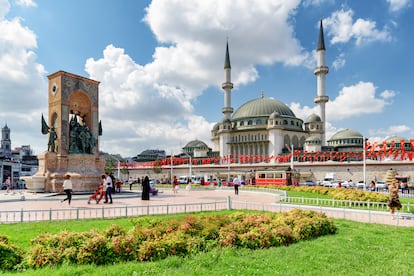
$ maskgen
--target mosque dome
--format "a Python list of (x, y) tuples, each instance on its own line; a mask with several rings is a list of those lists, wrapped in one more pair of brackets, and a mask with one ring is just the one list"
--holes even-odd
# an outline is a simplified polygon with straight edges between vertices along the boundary
[(276, 111), (272, 113), (269, 118), (272, 119), (274, 119), (280, 117), (280, 116), (279, 112)]
[(400, 143), (399, 142), (402, 140), (406, 141), (406, 138), (400, 136), (394, 135), (390, 137), (385, 140), (387, 144), (388, 143), (391, 143), (392, 141)]
[(208, 149), (207, 143), (206, 145), (203, 141), (198, 140), (194, 140), (189, 142), (188, 142), (184, 148), (191, 148), (195, 149), (193, 148), (202, 149)]
[(306, 120), (307, 123), (320, 122), (322, 121), (320, 117), (316, 114), (312, 113), (314, 114), (312, 114), (309, 116), (308, 117)]
[(289, 107), (283, 103), (277, 100), (270, 98), (266, 98), (262, 96), (262, 97), (248, 101), (237, 109), (233, 115), (231, 119), (236, 120), (246, 118), (264, 117), (263, 116), (269, 117), (272, 113), (277, 112), (280, 116), (295, 117), (295, 115)]
[(329, 141), (345, 139), (359, 138), (363, 138), (363, 135), (356, 131), (348, 129), (343, 129), (345, 130), (341, 130), (334, 134), (329, 140)]

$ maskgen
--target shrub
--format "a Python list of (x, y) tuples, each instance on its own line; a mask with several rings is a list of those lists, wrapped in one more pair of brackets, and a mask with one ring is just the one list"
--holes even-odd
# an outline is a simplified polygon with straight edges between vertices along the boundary
[(8, 238), (4, 235), (0, 235), (0, 270), (10, 270), (12, 269), (22, 261), (23, 257), (23, 251), (19, 249), (18, 248), (15, 244), (9, 242)]

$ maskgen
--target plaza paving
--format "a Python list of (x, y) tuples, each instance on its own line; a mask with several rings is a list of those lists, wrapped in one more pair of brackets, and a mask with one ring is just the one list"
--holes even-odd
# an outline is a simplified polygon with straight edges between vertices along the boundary
[[(103, 204), (102, 200), (98, 206), (94, 201), (88, 204), (88, 197), (92, 194), (73, 194), (72, 203), (71, 205), (72, 209), (112, 208), (131, 206), (160, 206), (165, 205), (222, 202), (229, 200), (236, 202), (250, 204), (259, 204), (269, 206), (274, 205), (274, 210), (287, 211), (299, 206), (279, 203), (279, 196), (271, 193), (246, 191), (241, 187), (239, 195), (235, 195), (233, 189), (192, 190), (188, 191), (182, 189), (175, 194), (171, 189), (162, 189), (157, 196), (151, 196), (150, 201), (145, 201), (141, 200), (141, 196), (140, 189), (136, 188), (126, 190), (120, 193), (113, 194), (113, 204)], [(32, 210), (67, 209), (69, 205), (65, 201), (62, 205), (60, 202), (65, 196), (64, 194), (46, 193), (33, 193), (22, 190), (18, 190), (7, 193), (6, 191), (0, 191), (0, 213), (10, 211)], [(349, 219), (354, 221), (367, 222), (403, 226), (414, 226), (414, 219), (402, 219), (400, 216), (393, 220), (391, 216), (386, 212), (371, 212), (367, 215), (366, 211), (348, 210), (337, 208), (321, 208), (317, 207), (303, 206), (307, 209), (314, 209), (326, 213), (328, 217)]]

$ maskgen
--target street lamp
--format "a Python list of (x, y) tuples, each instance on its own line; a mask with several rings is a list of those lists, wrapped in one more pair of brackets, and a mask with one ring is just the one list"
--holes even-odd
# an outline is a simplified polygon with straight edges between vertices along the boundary
[(188, 157), (189, 157), (189, 175), (190, 173), (189, 178), (190, 179), (192, 179), (192, 156), (187, 153), (188, 152), (183, 151), (184, 154)]

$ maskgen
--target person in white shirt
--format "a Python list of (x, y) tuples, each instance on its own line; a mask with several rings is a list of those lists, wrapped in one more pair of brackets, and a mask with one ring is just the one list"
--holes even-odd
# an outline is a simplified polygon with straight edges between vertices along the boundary
[(72, 184), (71, 177), (68, 173), (66, 176), (65, 174), (65, 179), (63, 183), (63, 189), (66, 194), (66, 198), (62, 200), (61, 199), (61, 204), (62, 203), (67, 200), (68, 200), (68, 206), (71, 207), (72, 191), (73, 186)]
[[(113, 186), (112, 179), (109, 174), (110, 173), (105, 173), (106, 179), (104, 185), (106, 189), (105, 198), (104, 204), (105, 203), (113, 204), (112, 197), (112, 192)], [(108, 203), (108, 197), (110, 201)]]
[(235, 194), (238, 195), (239, 189), (240, 181), (236, 176), (233, 180), (233, 182), (235, 190)]

